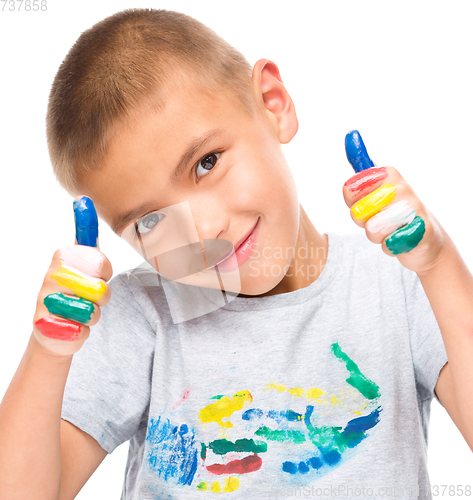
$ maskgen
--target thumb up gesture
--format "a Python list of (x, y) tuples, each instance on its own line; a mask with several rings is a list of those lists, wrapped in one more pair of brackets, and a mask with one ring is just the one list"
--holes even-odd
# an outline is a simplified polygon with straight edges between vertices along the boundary
[(100, 315), (100, 308), (108, 302), (111, 292), (106, 282), (111, 278), (113, 273), (111, 263), (98, 247), (98, 220), (94, 205), (90, 198), (83, 196), (74, 200), (75, 231), (76, 235), (75, 244), (61, 248), (54, 253), (53, 258), (38, 295), (36, 310), (33, 321), (33, 333), (39, 343), (48, 353), (58, 356), (70, 356), (80, 349), (90, 333), (90, 326), (98, 322)]

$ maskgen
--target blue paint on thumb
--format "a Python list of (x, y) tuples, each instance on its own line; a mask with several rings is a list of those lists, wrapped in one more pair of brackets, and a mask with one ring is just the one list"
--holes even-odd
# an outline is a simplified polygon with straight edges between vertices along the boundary
[(345, 146), (347, 158), (355, 171), (358, 172), (375, 166), (368, 154), (361, 136), (357, 130), (352, 130), (345, 136)]
[(76, 231), (76, 239), (78, 244), (93, 247), (97, 247), (98, 231), (98, 217), (93, 203), (91, 199), (83, 195), (81, 198), (73, 201), (73, 206)]

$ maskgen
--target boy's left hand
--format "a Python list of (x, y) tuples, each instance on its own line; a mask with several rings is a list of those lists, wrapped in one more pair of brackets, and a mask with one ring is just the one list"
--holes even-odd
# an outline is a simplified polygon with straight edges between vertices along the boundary
[(396, 256), (403, 266), (419, 274), (427, 272), (437, 265), (441, 260), (445, 250), (446, 232), (430, 211), (422, 203), (409, 185), (395, 167), (377, 167), (369, 158), (359, 133), (355, 130), (347, 134), (345, 144), (348, 159), (357, 173), (346, 181), (343, 187), (343, 195), (351, 216), (355, 223), (364, 229), (369, 240), (382, 246), (383, 251), (390, 256)]

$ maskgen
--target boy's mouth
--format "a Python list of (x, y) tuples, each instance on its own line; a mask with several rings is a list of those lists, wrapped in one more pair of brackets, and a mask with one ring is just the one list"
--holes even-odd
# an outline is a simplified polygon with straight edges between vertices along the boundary
[[(232, 252), (219, 262), (210, 268), (211, 269), (218, 265), (219, 271), (226, 272), (232, 271), (241, 266), (249, 257), (251, 255), (259, 227), (260, 216), (255, 225), (247, 235), (242, 238)], [(231, 257), (235, 254), (235, 258)]]
[(259, 222), (259, 217), (255, 225), (238, 243), (238, 245), (234, 247), (236, 252), (249, 237), (251, 235), (258, 224)]

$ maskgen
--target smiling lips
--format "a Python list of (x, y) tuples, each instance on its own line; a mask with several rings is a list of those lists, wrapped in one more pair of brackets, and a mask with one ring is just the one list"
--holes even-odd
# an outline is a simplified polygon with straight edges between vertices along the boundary
[[(258, 218), (257, 222), (249, 234), (244, 237), (235, 248), (235, 252), (231, 252), (231, 254), (222, 261), (217, 264), (219, 271), (226, 272), (232, 271), (236, 269), (242, 265), (250, 256), (252, 252), (259, 228), (259, 224), (260, 218)], [(235, 258), (231, 257), (235, 254)], [(235, 259), (236, 261), (236, 267), (235, 264)]]
[[(226, 272), (234, 270), (247, 260), (251, 253), (257, 230), (259, 227), (259, 217), (257, 222), (251, 231), (244, 237), (240, 241), (237, 246), (232, 244), (232, 248), (231, 252), (215, 265), (207, 268), (207, 270), (213, 269), (217, 266), (220, 271)], [(236, 257), (237, 267), (235, 267), (234, 263), (233, 254)]]
[(245, 237), (241, 239), (237, 246), (235, 246), (235, 250), (238, 250), (241, 246), (244, 243), (254, 230), (257, 225), (258, 225), (259, 219), (258, 217), (257, 223), (255, 225), (251, 230)]

